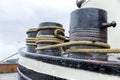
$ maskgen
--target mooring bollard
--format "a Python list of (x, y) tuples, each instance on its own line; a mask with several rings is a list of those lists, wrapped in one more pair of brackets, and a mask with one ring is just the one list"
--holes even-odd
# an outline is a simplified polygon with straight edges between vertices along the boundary
[(63, 29), (61, 24), (53, 22), (43, 22), (45, 23), (41, 23), (39, 26), (37, 35), (36, 39), (37, 47), (37, 53), (40, 54), (52, 55), (57, 56), (61, 56), (62, 52), (62, 51), (61, 47), (49, 49), (41, 50), (38, 48), (50, 45), (52, 45), (64, 42), (65, 41), (58, 36), (56, 35), (60, 35), (64, 36), (64, 29)]
[[(90, 41), (94, 43), (95, 42), (100, 42), (107, 43), (107, 27), (112, 26), (114, 25), (109, 24), (108, 26), (107, 23), (108, 25), (107, 20), (107, 12), (104, 10), (96, 8), (80, 8), (82, 9), (78, 9), (72, 12), (71, 15), (70, 30), (70, 41)], [(85, 59), (89, 59), (102, 60), (107, 60), (107, 54), (106, 56), (107, 52), (106, 54), (90, 53), (70, 53), (69, 56), (70, 57)], [(75, 46), (71, 46), (70, 49), (102, 49), (105, 47), (98, 46), (82, 45), (77, 45)]]

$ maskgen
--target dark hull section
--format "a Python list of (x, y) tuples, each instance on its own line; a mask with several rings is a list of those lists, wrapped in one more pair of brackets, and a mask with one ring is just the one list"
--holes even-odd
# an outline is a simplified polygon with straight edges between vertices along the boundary
[[(31, 59), (42, 62), (42, 63), (46, 63), (51, 65), (55, 65), (58, 66), (72, 69), (81, 70), (92, 72), (101, 73), (106, 75), (119, 76), (120, 76), (120, 63), (116, 62), (117, 63), (112, 62), (98, 61), (84, 60), (80, 59), (76, 59), (64, 57), (59, 57), (51, 56), (40, 54), (31, 53), (25, 52), (20, 52), (20, 54), (21, 56), (26, 58)], [(34, 80), (66, 80), (68, 79), (64, 79), (60, 77), (59, 78), (52, 75), (49, 75), (38, 72), (35, 71), (27, 68), (22, 65), (19, 64), (18, 70), (19, 74), (19, 80), (26, 80), (25, 77), (26, 75), (27, 77), (28, 78)]]
[[(26, 68), (20, 65), (19, 64), (19, 69), (18, 67), (19, 73), (19, 80), (29, 80), (27, 79), (32, 80), (67, 80), (65, 79), (57, 78), (57, 77), (44, 74), (36, 72), (32, 70)], [(22, 73), (24, 73), (24, 77), (23, 74)], [(26, 76), (26, 77), (25, 78), (25, 76)], [(29, 77), (29, 78), (28, 79), (28, 77)]]

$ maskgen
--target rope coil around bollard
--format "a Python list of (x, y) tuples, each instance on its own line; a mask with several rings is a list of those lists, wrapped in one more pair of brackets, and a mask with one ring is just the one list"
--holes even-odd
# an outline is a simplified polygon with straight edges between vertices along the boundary
[(102, 42), (98, 42), (86, 41), (70, 41), (72, 42), (68, 42), (59, 44), (51, 45), (39, 48), (40, 50), (52, 48), (59, 47), (67, 46), (80, 45), (87, 45), (92, 46), (90, 45), (94, 46), (98, 46), (106, 48), (110, 48), (111, 47), (107, 44)]
[[(54, 26), (43, 26), (45, 27), (40, 27), (36, 30), (52, 29), (56, 29), (55, 30), (53, 35), (37, 35), (35, 41), (37, 45), (37, 43), (46, 42), (44, 43), (48, 42), (47, 43), (51, 42), (56, 43), (64, 43), (65, 39), (64, 29), (62, 27)], [(42, 47), (39, 47), (35, 49), (41, 48)]]
[(36, 32), (37, 31), (37, 27), (36, 29), (31, 29), (26, 32), (27, 34), (32, 32)]
[(36, 42), (35, 44), (36, 40), (35, 39), (37, 38), (27, 38), (26, 41), (26, 45), (36, 46)]
[(62, 29), (57, 29), (54, 31), (54, 35), (59, 38), (63, 40), (66, 40), (64, 32)]
[(45, 27), (40, 27), (36, 30), (52, 29), (55, 29), (54, 34), (55, 35), (37, 35), (36, 38), (36, 43), (43, 42), (52, 42), (63, 43), (65, 39), (64, 30), (62, 27), (52, 26), (43, 26)]
[(36, 39), (35, 41), (36, 38), (26, 38), (26, 42), (29, 43), (29, 42), (34, 43), (35, 43)]
[(40, 35), (36, 37), (36, 43), (45, 42), (50, 42), (63, 43), (65, 41), (63, 40), (62, 40), (53, 35)]
[[(36, 42), (35, 44), (36, 40), (35, 39), (37, 38), (33, 37), (29, 36), (31, 37), (26, 38), (26, 45), (32, 46), (36, 46)], [(30, 29), (26, 32), (27, 34), (36, 32), (37, 30), (37, 28), (33, 28), (31, 29)]]
[(68, 46), (79, 45), (83, 45), (96, 46), (104, 47), (106, 49), (68, 49), (64, 52), (71, 53), (97, 53), (101, 54), (108, 53), (120, 53), (120, 49), (110, 49), (110, 45), (107, 44), (102, 42), (98, 42), (86, 41), (70, 41), (72, 42), (68, 42), (59, 44), (51, 45), (39, 48), (35, 48), (38, 50), (41, 50), (53, 48), (58, 47)]
[(110, 45), (109, 45), (106, 43), (100, 42), (86, 41), (73, 41), (64, 43), (65, 38), (66, 40), (64, 33), (64, 29), (60, 27), (54, 26), (43, 26), (45, 27), (41, 27), (36, 30), (51, 29), (57, 29), (54, 31), (54, 35), (41, 35), (37, 36), (35, 40), (37, 42), (35, 43), (44, 42), (55, 42), (60, 44), (58, 44), (50, 45), (42, 47), (39, 47), (35, 49), (38, 50), (42, 50), (54, 48), (59, 47), (67, 46), (80, 45), (96, 46), (102, 47), (106, 49), (68, 49), (64, 52), (71, 53), (101, 53), (99, 54), (108, 53), (120, 53), (120, 49), (110, 49)]

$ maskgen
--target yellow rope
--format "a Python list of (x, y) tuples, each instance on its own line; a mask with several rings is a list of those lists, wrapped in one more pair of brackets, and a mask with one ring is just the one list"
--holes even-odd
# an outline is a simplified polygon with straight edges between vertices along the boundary
[(103, 54), (108, 53), (120, 53), (120, 49), (67, 49), (66, 52), (69, 53), (99, 53)]
[[(40, 27), (36, 30), (52, 29), (57, 29), (54, 31), (54, 35), (37, 35), (36, 40), (35, 38), (36, 42), (36, 43), (43, 42), (52, 42), (61, 43), (59, 44), (50, 45), (43, 47), (39, 47), (35, 49), (37, 50), (41, 50), (53, 48), (67, 46), (82, 45), (95, 46), (97, 46), (105, 48), (107, 49), (70, 49), (66, 50), (66, 52), (71, 53), (103, 53), (101, 54), (108, 53), (120, 53), (120, 49), (109, 49), (110, 47), (111, 46), (107, 44), (102, 42), (98, 42), (86, 41), (73, 41), (65, 43), (63, 43), (65, 39), (64, 30), (62, 27), (52, 26), (43, 26), (45, 27)], [(28, 39), (28, 41), (32, 41), (34, 39)], [(30, 42), (29, 44), (31, 44)]]
[[(62, 40), (53, 35), (40, 35), (36, 37), (36, 39), (35, 39), (37, 42), (38, 40)], [(63, 40), (62, 41), (63, 41)]]
[(36, 43), (45, 42), (49, 42), (62, 43), (65, 41), (61, 39), (60, 39), (53, 35), (40, 35), (36, 37)]
[[(65, 40), (66, 38), (63, 30), (59, 29), (57, 29), (54, 31), (54, 35), (59, 38)], [(61, 36), (61, 34), (62, 34), (62, 35)]]
[(36, 38), (27, 38), (26, 41), (28, 43), (35, 43), (36, 39), (35, 41)]
[(54, 38), (56, 36), (52, 35), (37, 35), (36, 38), (37, 38), (44, 37), (42, 38), (50, 37)]
[(37, 29), (38, 30), (50, 29), (60, 29), (64, 31), (65, 30), (61, 27), (57, 26), (44, 26), (42, 27), (42, 26)]
[[(54, 34), (55, 35), (37, 35), (35, 41), (36, 39), (36, 44), (41, 42), (45, 42), (50, 43), (48, 42), (60, 43), (64, 43), (65, 38), (64, 35), (64, 29), (62, 27), (54, 26), (42, 26), (44, 27), (40, 27), (36, 30), (40, 31), (38, 30), (51, 29), (55, 29)], [(38, 46), (38, 48), (39, 48), (39, 47)], [(36, 49), (37, 49), (37, 48), (36, 47)]]
[(31, 32), (36, 32), (37, 31), (37, 27), (36, 29), (31, 29), (26, 32), (27, 34)]
[(26, 45), (36, 46), (35, 39), (36, 38), (27, 38), (26, 41)]
[(98, 46), (106, 48), (110, 48), (110, 45), (107, 44), (102, 42), (98, 42), (86, 41), (72, 41), (70, 42), (64, 43), (52, 45), (47, 46), (43, 47), (37, 48), (37, 50), (41, 50), (53, 48), (65, 46), (69, 46), (78, 45), (87, 45), (94, 46)]
[[(27, 33), (34, 32), (35, 32), (39, 30), (50, 29), (56, 29), (54, 33), (54, 35), (37, 35), (37, 37), (35, 38), (28, 38), (26, 39), (27, 45), (36, 45), (36, 43), (45, 42), (49, 42), (62, 43), (65, 41), (61, 39), (65, 39), (64, 34), (64, 29), (62, 27), (54, 26), (42, 26), (44, 27), (40, 27), (37, 29), (31, 29), (27, 31)], [(59, 33), (64, 35), (63, 36), (59, 35)]]
[[(42, 26), (37, 29), (37, 30), (50, 29), (57, 29), (54, 31), (54, 35), (37, 35), (36, 39), (36, 43), (45, 42), (50, 42), (63, 43), (65, 38), (64, 35), (64, 29), (62, 27), (56, 26)], [(64, 36), (61, 35), (62, 33), (63, 35)], [(59, 34), (60, 32), (60, 36)]]
[(54, 34), (55, 35), (37, 35), (37, 37), (35, 38), (27, 38), (26, 40), (27, 44), (26, 45), (36, 46), (36, 43), (43, 42), (52, 42), (59, 43), (61, 44), (49, 45), (50, 46), (40, 47), (36, 48), (36, 50), (41, 50), (53, 48), (67, 46), (82, 45), (97, 46), (105, 48), (108, 48), (106, 49), (68, 49), (64, 52), (71, 53), (99, 53), (103, 54), (110, 53), (120, 53), (120, 49), (109, 49), (110, 47), (111, 46), (107, 44), (102, 42), (98, 42), (86, 41), (73, 41), (65, 43), (64, 44), (64, 40), (67, 38), (65, 38), (64, 29), (62, 27), (54, 26), (42, 26), (44, 27), (40, 27), (36, 29), (31, 29), (26, 32), (27, 34), (31, 32), (35, 32), (40, 30), (49, 29), (55, 29)]
[(61, 43), (61, 41), (57, 41), (49, 40), (40, 40), (35, 43), (45, 42), (50, 43), (48, 42), (60, 43)]
[[(43, 26), (43, 27), (40, 27), (37, 30), (43, 30), (43, 29), (57, 29), (54, 31), (54, 35), (38, 35), (36, 36), (36, 43), (40, 43), (40, 42), (55, 42), (55, 43), (63, 43), (65, 39), (65, 37), (64, 37), (64, 29), (62, 27), (58, 27), (58, 26)], [(61, 35), (61, 34), (63, 34)], [(63, 35), (63, 36), (62, 35)]]

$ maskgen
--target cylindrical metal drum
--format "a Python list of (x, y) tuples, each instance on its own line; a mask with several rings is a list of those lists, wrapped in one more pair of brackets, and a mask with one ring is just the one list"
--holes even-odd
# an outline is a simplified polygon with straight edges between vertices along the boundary
[(35, 53), (36, 52), (35, 48), (37, 47), (35, 41), (35, 40), (37, 33), (37, 29), (36, 28), (32, 28), (27, 31), (28, 38), (26, 39), (27, 47), (27, 51), (30, 52)]
[[(71, 15), (70, 30), (70, 41), (86, 41), (101, 42), (107, 43), (107, 28), (103, 29), (102, 24), (103, 23), (107, 23), (107, 12), (101, 9), (93, 8), (80, 8), (82, 9), (78, 9), (72, 12)], [(93, 53), (95, 54), (89, 53), (80, 53), (76, 54), (78, 53), (73, 54), (75, 53), (70, 53), (69, 56), (70, 57), (85, 59), (90, 59), (101, 60), (105, 60), (107, 59), (107, 55), (105, 54), (101, 54)], [(71, 46), (70, 49), (100, 49), (104, 47), (95, 46), (83, 45), (82, 45), (79, 45), (75, 46)]]
[[(56, 44), (58, 43), (51, 40), (53, 39), (49, 40), (51, 39), (49, 38), (56, 38), (54, 34), (56, 29), (58, 28), (62, 28), (62, 25), (58, 23), (52, 22), (44, 22), (42, 23), (39, 24), (38, 34), (37, 32), (37, 37), (38, 39), (42, 37), (38, 37), (41, 36), (44, 38), (45, 36), (46, 39), (42, 41), (42, 42), (38, 40), (37, 43), (37, 48), (38, 48), (50, 45)], [(55, 48), (42, 50), (37, 50), (37, 53), (40, 54), (52, 55), (57, 56), (61, 56), (62, 51), (60, 46), (59, 48)], [(50, 37), (51, 36), (52, 36), (54, 37)], [(42, 28), (44, 29), (41, 29)], [(59, 40), (58, 41), (59, 43)]]

